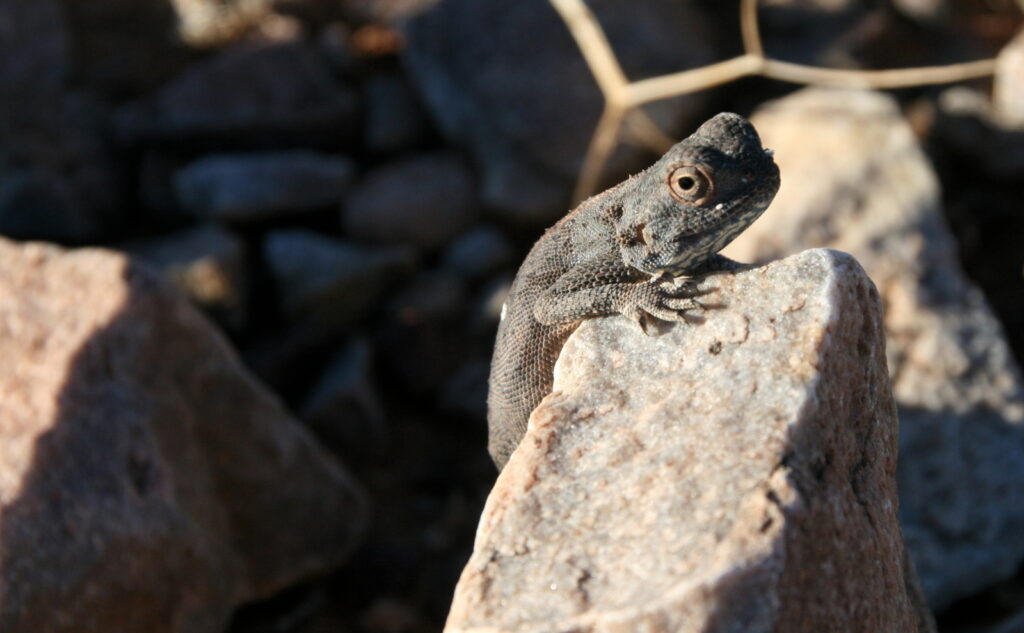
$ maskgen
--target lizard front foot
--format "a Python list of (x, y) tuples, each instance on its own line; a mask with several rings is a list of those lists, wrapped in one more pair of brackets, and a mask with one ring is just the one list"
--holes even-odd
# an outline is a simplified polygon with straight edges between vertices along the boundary
[(710, 293), (715, 289), (698, 288), (699, 279), (686, 279), (680, 286), (669, 280), (656, 279), (635, 285), (630, 295), (627, 309), (622, 312), (634, 321), (646, 335), (650, 336), (658, 333), (655, 321), (683, 322), (699, 324), (704, 322), (703, 312), (709, 309), (720, 308), (720, 305), (703, 302), (697, 299)]

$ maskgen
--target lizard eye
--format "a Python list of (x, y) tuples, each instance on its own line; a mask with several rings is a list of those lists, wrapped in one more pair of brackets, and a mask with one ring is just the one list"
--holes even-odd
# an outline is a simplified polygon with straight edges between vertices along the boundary
[(709, 175), (704, 171), (694, 166), (687, 165), (678, 167), (672, 171), (668, 179), (669, 190), (675, 199), (688, 204), (701, 205), (710, 201), (714, 195), (713, 183)]

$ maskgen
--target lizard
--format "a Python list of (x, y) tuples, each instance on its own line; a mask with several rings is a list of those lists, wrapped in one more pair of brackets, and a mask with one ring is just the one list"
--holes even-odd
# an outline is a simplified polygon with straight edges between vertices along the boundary
[(706, 121), (690, 136), (675, 144), (649, 168), (604, 192), (588, 198), (546, 231), (532, 247), (514, 278), (503, 307), (490, 369), (488, 401), (489, 453), (500, 471), (525, 434), (530, 413), (552, 389), (554, 365), (566, 340), (584, 319), (621, 314), (634, 321), (649, 336), (655, 323), (666, 321), (701, 322), (708, 306), (698, 299), (708, 290), (698, 290), (697, 283), (709, 274), (738, 271), (744, 266), (717, 253), (763, 213), (779, 189), (780, 175), (770, 150), (764, 149), (755, 128), (743, 117), (733, 113), (721, 113)]

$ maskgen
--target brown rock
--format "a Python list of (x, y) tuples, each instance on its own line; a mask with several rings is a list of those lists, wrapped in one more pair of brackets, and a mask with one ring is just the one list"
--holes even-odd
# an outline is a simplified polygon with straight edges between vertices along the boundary
[(999, 325), (978, 289), (966, 279), (958, 263), (955, 243), (941, 215), (940, 191), (935, 176), (893, 100), (877, 93), (806, 90), (764, 107), (753, 119), (767, 147), (773, 148), (783, 176), (781, 189), (767, 214), (725, 250), (729, 256), (745, 261), (765, 260), (808, 247), (823, 245), (853, 253), (877, 285), (884, 304), (888, 362), (900, 415), (901, 449), (899, 476), (903, 529), (930, 604), (936, 608), (1014, 574), (1024, 556), (1024, 409), (1024, 387)]
[(0, 257), (0, 429), (0, 631), (36, 633), (126, 631), (198, 633), (223, 631), (230, 612), (241, 602), (271, 594), (310, 574), (321, 573), (343, 561), (366, 515), (363, 496), (354, 482), (244, 369), (228, 345), (186, 301), (153, 274), (118, 254), (97, 250), (66, 251), (39, 244), (20, 245), (2, 239)]
[(481, 519), (474, 552), (457, 586), (446, 631), (928, 631), (928, 615), (915, 609), (912, 570), (904, 566), (896, 497), (897, 419), (886, 370), (878, 294), (854, 259), (841, 253), (818, 249), (740, 275), (711, 277), (727, 305), (698, 326), (676, 325), (660, 336), (646, 337), (622, 317), (586, 321), (569, 340), (556, 366), (554, 391), (532, 414), (528, 433), (497, 480)]

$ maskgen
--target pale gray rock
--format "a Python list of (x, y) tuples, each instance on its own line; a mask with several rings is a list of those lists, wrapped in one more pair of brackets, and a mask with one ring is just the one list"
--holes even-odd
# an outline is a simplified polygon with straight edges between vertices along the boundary
[(896, 469), (898, 424), (887, 372), (878, 292), (853, 258), (843, 253), (816, 249), (736, 276), (714, 276), (703, 282), (723, 304), (702, 325), (674, 324), (659, 336), (646, 336), (624, 317), (587, 320), (569, 339), (556, 365), (554, 390), (532, 414), (526, 436), (498, 478), (481, 517), (473, 554), (457, 586), (446, 632), (553, 631), (905, 632), (930, 630), (930, 616), (921, 608), (912, 568), (906, 566), (897, 514)]
[(997, 320), (979, 290), (964, 275), (957, 261), (956, 245), (942, 217), (940, 191), (936, 177), (892, 98), (872, 92), (826, 91), (805, 90), (763, 107), (752, 119), (766, 146), (773, 149), (783, 177), (781, 189), (768, 212), (725, 250), (727, 255), (743, 261), (767, 260), (808, 247), (826, 246), (850, 252), (859, 260), (880, 290), (885, 312), (888, 363), (901, 421), (900, 492), (903, 530), (930, 604), (937, 610), (1015, 573), (1024, 557), (1024, 395), (1020, 375)]
[(366, 518), (366, 499), (354, 480), (244, 367), (224, 339), (182, 296), (154, 273), (120, 254), (95, 249), (67, 251), (41, 244), (18, 244), (0, 239), (0, 404), (0, 581), (0, 630), (12, 633), (114, 631), (164, 633), (217, 633), (225, 630), (231, 612), (243, 602), (268, 597), (311, 575), (324, 574), (343, 561), (361, 532)]
[(326, 208), (339, 204), (354, 175), (354, 164), (350, 159), (308, 151), (290, 151), (271, 153), (213, 155), (200, 158), (177, 172), (173, 182), (177, 200), (184, 209), (195, 216), (228, 221), (243, 221)]
[(342, 226), (348, 235), (358, 240), (394, 244), (406, 244), (427, 248), (437, 248), (473, 224), (479, 213), (475, 187), (468, 168), (458, 155), (444, 152), (419, 155), (380, 167), (370, 172), (353, 189), (345, 203), (342, 215)]
[(410, 273), (415, 265), (415, 255), (410, 249), (401, 247), (369, 247), (302, 230), (279, 230), (268, 235), (263, 246), (263, 255), (275, 283), (285, 315), (291, 320), (315, 323), (326, 331), (335, 331), (346, 328), (365, 315), (376, 303), (379, 297), (399, 279)]
[(241, 328), (245, 321), (245, 301), (246, 287), (245, 264), (245, 247), (241, 239), (227, 230), (216, 225), (202, 225), (162, 236), (124, 245), (126, 251), (158, 269), (195, 303), (218, 322), (229, 328)]

